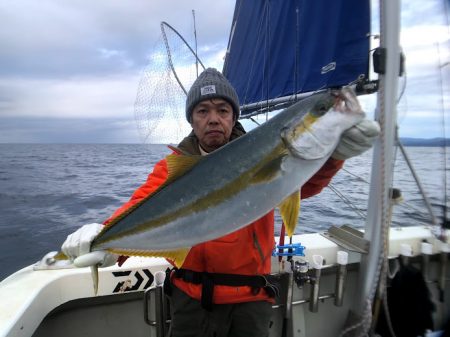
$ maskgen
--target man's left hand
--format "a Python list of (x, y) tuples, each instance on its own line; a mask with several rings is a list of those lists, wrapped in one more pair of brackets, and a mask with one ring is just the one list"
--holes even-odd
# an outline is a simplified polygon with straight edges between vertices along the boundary
[(345, 160), (352, 157), (357, 156), (368, 150), (372, 147), (375, 140), (378, 136), (380, 132), (380, 126), (376, 121), (365, 119), (349, 129), (343, 133), (340, 141), (338, 145), (333, 153), (331, 157), (335, 159), (341, 160)]

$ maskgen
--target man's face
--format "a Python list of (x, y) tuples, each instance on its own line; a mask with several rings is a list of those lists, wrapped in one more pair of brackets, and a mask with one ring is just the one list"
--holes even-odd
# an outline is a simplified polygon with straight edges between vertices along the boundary
[(205, 151), (210, 152), (228, 143), (235, 121), (232, 106), (225, 100), (218, 98), (202, 101), (193, 108), (192, 115), (192, 120), (191, 124), (195, 134), (199, 140), (200, 144)]

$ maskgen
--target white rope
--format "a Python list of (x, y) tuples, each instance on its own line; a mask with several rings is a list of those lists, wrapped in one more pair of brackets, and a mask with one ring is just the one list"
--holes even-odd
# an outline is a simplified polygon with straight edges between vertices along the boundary
[(389, 279), (393, 279), (396, 275), (400, 269), (399, 264), (400, 266), (398, 259), (395, 259), (394, 262), (395, 266), (392, 272), (388, 265), (388, 275)]
[(368, 332), (371, 326), (372, 320), (372, 311), (371, 300), (367, 299), (366, 300), (366, 306), (362, 317), (360, 321), (349, 327), (348, 327), (342, 331), (339, 335), (339, 337), (343, 337), (347, 335), (349, 336), (355, 336), (353, 335), (348, 335), (351, 332), (356, 331), (357, 334), (358, 332), (357, 328), (358, 329), (360, 329), (359, 333), (356, 337), (369, 337)]

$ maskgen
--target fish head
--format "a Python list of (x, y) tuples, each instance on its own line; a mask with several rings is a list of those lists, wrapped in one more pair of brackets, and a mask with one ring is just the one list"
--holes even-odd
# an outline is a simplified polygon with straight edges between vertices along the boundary
[(329, 156), (334, 150), (339, 142), (341, 134), (364, 119), (365, 115), (353, 90), (349, 88), (344, 88), (338, 91), (333, 91), (318, 97), (307, 113), (292, 119), (290, 123), (281, 130), (281, 137), (285, 145), (293, 156), (307, 160), (313, 160)]

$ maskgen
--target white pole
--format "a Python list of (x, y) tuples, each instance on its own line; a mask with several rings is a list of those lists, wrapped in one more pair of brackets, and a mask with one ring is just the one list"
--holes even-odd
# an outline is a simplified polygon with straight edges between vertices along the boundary
[(381, 135), (374, 147), (371, 180), (371, 188), (369, 196), (367, 217), (364, 236), (370, 243), (369, 254), (362, 257), (360, 271), (358, 296), (353, 307), (353, 312), (363, 317), (372, 313), (367, 311), (374, 298), (380, 275), (384, 254), (385, 243), (388, 239), (389, 223), (389, 191), (391, 186), (393, 166), (393, 154), (397, 113), (396, 109), (398, 80), (400, 65), (400, 0), (380, 0), (380, 47), (386, 51), (385, 73), (379, 75), (379, 88), (377, 106), (375, 117), (381, 127)]

